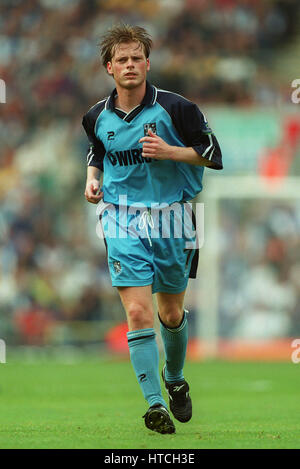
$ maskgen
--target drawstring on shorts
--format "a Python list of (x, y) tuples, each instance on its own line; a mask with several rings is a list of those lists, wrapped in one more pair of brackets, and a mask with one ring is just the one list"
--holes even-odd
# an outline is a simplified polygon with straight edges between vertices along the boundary
[(154, 226), (153, 218), (150, 211), (146, 210), (141, 214), (140, 218), (139, 223), (138, 225), (140, 230), (141, 230), (145, 229), (148, 240), (151, 247), (152, 247), (152, 243), (148, 227), (150, 226), (153, 230)]

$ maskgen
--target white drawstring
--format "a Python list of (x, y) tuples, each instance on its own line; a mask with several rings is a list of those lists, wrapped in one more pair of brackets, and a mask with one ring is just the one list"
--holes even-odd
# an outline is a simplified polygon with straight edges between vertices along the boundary
[(139, 229), (143, 230), (145, 227), (145, 229), (150, 246), (152, 247), (152, 243), (151, 238), (149, 234), (148, 228), (148, 224), (153, 230), (154, 226), (153, 217), (149, 211), (145, 211), (141, 214), (139, 222)]

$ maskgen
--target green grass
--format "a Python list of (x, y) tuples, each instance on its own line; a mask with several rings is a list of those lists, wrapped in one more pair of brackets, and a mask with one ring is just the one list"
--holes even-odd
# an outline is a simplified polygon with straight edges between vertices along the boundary
[(185, 374), (190, 383), (193, 402), (193, 419), (187, 424), (176, 423), (176, 435), (160, 435), (145, 428), (141, 417), (147, 408), (129, 362), (86, 360), (69, 364), (57, 363), (53, 360), (24, 364), (19, 361), (0, 365), (0, 448), (52, 448), (165, 449), (238, 448), (300, 448), (299, 394), (300, 384), (300, 365), (289, 363), (230, 363), (226, 362), (186, 363)]

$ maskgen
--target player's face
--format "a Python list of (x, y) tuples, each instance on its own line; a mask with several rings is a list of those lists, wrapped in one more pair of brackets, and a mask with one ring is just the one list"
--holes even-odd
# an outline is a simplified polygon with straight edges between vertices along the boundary
[(107, 70), (110, 75), (112, 75), (117, 85), (127, 89), (132, 89), (141, 85), (146, 79), (147, 72), (150, 68), (149, 59), (146, 58), (142, 45), (136, 42), (130, 42), (128, 43), (122, 43), (117, 46), (111, 61), (107, 65)]

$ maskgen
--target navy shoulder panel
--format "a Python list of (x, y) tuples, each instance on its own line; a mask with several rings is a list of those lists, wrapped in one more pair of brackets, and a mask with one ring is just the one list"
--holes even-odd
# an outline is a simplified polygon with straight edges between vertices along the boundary
[(82, 124), (88, 134), (93, 134), (94, 132), (95, 123), (96, 123), (98, 117), (105, 107), (108, 98), (105, 98), (97, 103), (89, 109), (89, 110), (83, 117)]
[(220, 148), (216, 138), (209, 126), (205, 117), (196, 104), (190, 101), (182, 96), (172, 92), (158, 89), (157, 94), (157, 101), (165, 110), (170, 115), (172, 122), (184, 144), (188, 147), (193, 147), (199, 155), (211, 161), (210, 167), (214, 169), (223, 169), (222, 156)]
[(157, 88), (157, 96), (156, 100), (164, 107), (168, 107), (176, 105), (189, 105), (194, 104), (186, 98), (179, 94), (170, 91), (164, 90)]
[(99, 116), (104, 109), (107, 101), (107, 98), (93, 105), (83, 117), (82, 124), (84, 128), (90, 143), (86, 158), (87, 158), (87, 166), (94, 166), (103, 171), (103, 160), (105, 153), (105, 149), (103, 143), (96, 137), (95, 132), (95, 124)]
[(207, 131), (207, 124), (203, 115), (197, 105), (180, 95), (172, 92), (158, 89), (157, 98), (157, 102), (168, 112), (177, 131), (184, 142), (188, 144), (190, 131), (192, 128), (203, 131)]

